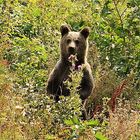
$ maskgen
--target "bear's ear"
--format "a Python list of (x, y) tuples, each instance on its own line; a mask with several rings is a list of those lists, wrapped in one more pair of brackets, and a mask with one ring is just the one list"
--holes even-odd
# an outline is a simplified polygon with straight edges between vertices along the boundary
[(79, 32), (85, 37), (85, 39), (89, 36), (90, 30), (90, 29), (91, 28), (87, 27), (83, 29)]
[(71, 31), (70, 27), (67, 25), (62, 25), (60, 28), (61, 33), (62, 37), (70, 31)]

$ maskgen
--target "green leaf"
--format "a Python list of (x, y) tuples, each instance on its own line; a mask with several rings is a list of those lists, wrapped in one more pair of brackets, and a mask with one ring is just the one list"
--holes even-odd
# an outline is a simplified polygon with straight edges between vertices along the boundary
[(138, 104), (137, 103), (136, 108), (140, 110), (140, 104)]
[(107, 140), (109, 139), (104, 136), (104, 134), (103, 136), (101, 132), (97, 132), (95, 135), (95, 138), (98, 140)]
[(96, 140), (107, 140), (107, 139), (101, 132), (97, 132), (95, 135)]
[(33, 14), (36, 18), (37, 17), (41, 16), (41, 10), (39, 8), (35, 7), (33, 10)]
[(47, 134), (45, 140), (55, 140), (57, 138), (51, 135)]
[(0, 0), (0, 4), (1, 4), (5, 1), (2, 0)]
[(98, 0), (93, 0), (93, 3), (98, 4), (100, 4), (100, 1)]
[(80, 122), (76, 116), (74, 116), (73, 119), (72, 119), (74, 124), (80, 124)]
[(97, 120), (88, 120), (90, 121), (86, 121), (86, 125), (91, 126), (98, 126), (99, 125), (99, 121)]
[(64, 120), (64, 123), (67, 125), (74, 125), (73, 121), (71, 120)]

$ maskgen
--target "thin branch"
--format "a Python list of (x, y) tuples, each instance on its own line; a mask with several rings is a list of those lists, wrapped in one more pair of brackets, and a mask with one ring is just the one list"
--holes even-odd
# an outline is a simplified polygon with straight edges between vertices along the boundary
[[(122, 13), (121, 15), (117, 6), (117, 2), (116, 4), (115, 0), (113, 0), (114, 5), (117, 13), (119, 17), (119, 19), (121, 23), (122, 30), (124, 30), (123, 24)], [(124, 43), (126, 42), (125, 39), (125, 37), (123, 37)], [(123, 14), (124, 14), (124, 13), (123, 12)]]
[(119, 2), (119, 0), (117, 0), (116, 3), (117, 5)]
[(122, 3), (123, 4), (124, 4), (125, 0), (123, 0)]
[(124, 11), (121, 13), (121, 18), (123, 16), (127, 9), (127, 6)]
[(117, 6), (117, 2), (116, 4), (115, 0), (113, 0), (114, 5), (117, 13), (119, 17), (119, 19), (121, 23), (121, 24), (123, 28), (123, 21), (121, 17), (121, 15)]
[[(122, 29), (123, 33), (124, 31), (124, 27), (123, 23), (122, 14), (120, 14), (119, 10), (116, 3), (115, 4), (115, 0), (113, 0), (114, 5), (119, 18)], [(126, 44), (126, 40), (124, 35), (123, 37), (123, 42), (125, 46)], [(122, 48), (124, 49), (125, 55), (126, 56), (127, 55), (126, 51), (126, 47)], [(123, 12), (123, 14), (124, 14), (124, 13)]]

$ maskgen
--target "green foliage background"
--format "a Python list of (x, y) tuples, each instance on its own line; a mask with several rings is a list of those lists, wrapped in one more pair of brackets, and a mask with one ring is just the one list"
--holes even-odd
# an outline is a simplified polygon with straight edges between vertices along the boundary
[[(62, 24), (70, 24), (74, 31), (78, 31), (88, 25), (91, 29), (89, 40), (89, 51), (88, 60), (91, 65), (95, 79), (95, 89), (88, 101), (88, 110), (92, 111), (96, 104), (102, 104), (102, 97), (110, 97), (116, 88), (123, 80), (127, 81), (126, 87), (122, 92), (122, 98), (124, 97), (134, 103), (136, 103), (140, 96), (140, 14), (140, 0), (66, 0), (0, 0), (0, 109), (2, 110), (0, 114), (0, 131), (2, 132), (1, 139), (52, 139), (68, 139), (79, 138), (84, 139), (84, 135), (94, 136), (95, 139), (108, 139), (102, 135), (103, 131), (97, 132), (91, 130), (96, 125), (100, 128), (104, 128), (98, 123), (96, 124), (93, 119), (88, 122), (83, 122), (80, 118), (80, 113), (81, 103), (80, 98), (72, 94), (72, 97), (64, 98), (56, 105), (48, 96), (46, 92), (46, 85), (49, 74), (58, 60), (60, 52), (59, 47), (60, 34), (59, 29)], [(70, 125), (70, 128), (68, 129), (61, 135), (60, 132), (65, 125)], [(113, 139), (108, 136), (106, 135), (107, 138)], [(78, 79), (74, 78), (76, 82)], [(76, 128), (77, 125), (79, 129)]]

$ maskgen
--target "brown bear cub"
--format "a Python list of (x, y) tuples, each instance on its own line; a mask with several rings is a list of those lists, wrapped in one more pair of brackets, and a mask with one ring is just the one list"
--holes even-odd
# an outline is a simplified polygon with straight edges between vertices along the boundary
[(92, 93), (93, 89), (93, 78), (90, 66), (88, 62), (87, 61), (88, 41), (89, 32), (89, 28), (85, 28), (82, 30), (78, 32), (71, 31), (70, 27), (67, 25), (62, 25), (60, 29), (61, 33), (61, 37), (60, 44), (61, 54), (60, 59), (57, 63), (50, 75), (48, 81), (47, 90), (48, 94), (50, 94), (54, 95), (55, 100), (57, 101), (59, 100), (59, 96), (63, 95), (66, 96), (70, 94), (69, 91), (64, 83), (68, 78), (71, 71), (70, 69), (72, 64), (70, 63), (69, 59), (71, 55), (76, 55), (77, 59), (77, 60), (75, 63), (75, 70), (77, 70), (78, 66), (84, 65), (84, 67), (82, 71), (83, 72), (83, 76), (80, 83), (79, 87), (79, 94), (81, 99), (84, 100)]

